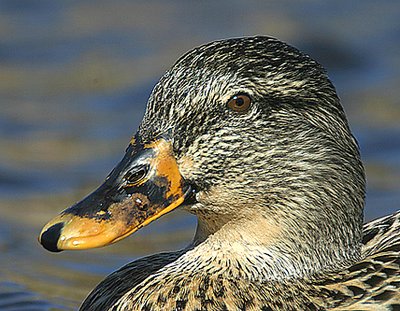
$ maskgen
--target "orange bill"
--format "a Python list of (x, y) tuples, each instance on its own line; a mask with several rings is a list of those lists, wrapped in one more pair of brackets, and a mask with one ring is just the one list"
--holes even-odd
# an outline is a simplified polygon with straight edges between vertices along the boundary
[(142, 144), (137, 136), (131, 142), (124, 157), (99, 188), (82, 200), (66, 210), (45, 225), (39, 237), (39, 241), (47, 250), (55, 252), (65, 250), (85, 249), (100, 247), (119, 241), (182, 204), (191, 192), (190, 186), (186, 184), (180, 173), (175, 159), (172, 153), (171, 143), (165, 137), (148, 144)]

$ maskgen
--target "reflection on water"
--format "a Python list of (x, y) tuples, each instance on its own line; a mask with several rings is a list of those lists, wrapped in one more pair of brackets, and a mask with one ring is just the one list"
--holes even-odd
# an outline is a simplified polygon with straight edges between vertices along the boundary
[(55, 254), (46, 253), (35, 240), (42, 225), (62, 209), (81, 198), (99, 184), (120, 158), (131, 134), (135, 131), (143, 114), (147, 97), (157, 78), (184, 52), (194, 46), (219, 38), (252, 34), (264, 34), (276, 36), (297, 46), (324, 64), (337, 87), (360, 145), (367, 170), (369, 186), (366, 213), (367, 220), (398, 210), (400, 171), (400, 96), (399, 29), (398, 19), (400, 4), (393, 1), (364, 1), (357, 3), (350, 1), (295, 1), (263, 2), (254, 0), (241, 2), (221, 1), (208, 3), (179, 1), (62, 1), (2, 0), (0, 4), (0, 214), (0, 310), (74, 310), (92, 287), (107, 274), (135, 258), (151, 253), (184, 246), (192, 237), (195, 220), (179, 211), (165, 217), (130, 238), (105, 249)]
[(17, 284), (9, 282), (0, 282), (0, 310), (9, 311), (33, 311), (52, 310), (56, 309), (61, 310), (68, 310), (68, 307), (52, 304), (44, 300), (43, 300), (33, 293), (27, 291), (21, 286)]

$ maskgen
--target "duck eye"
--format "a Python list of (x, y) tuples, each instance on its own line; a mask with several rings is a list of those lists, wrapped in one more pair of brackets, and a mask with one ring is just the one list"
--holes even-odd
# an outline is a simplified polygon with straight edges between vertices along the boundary
[(242, 113), (248, 111), (250, 107), (251, 103), (251, 98), (248, 96), (244, 94), (240, 94), (242, 95), (236, 95), (234, 96), (228, 101), (227, 106), (232, 110), (236, 112), (240, 112)]

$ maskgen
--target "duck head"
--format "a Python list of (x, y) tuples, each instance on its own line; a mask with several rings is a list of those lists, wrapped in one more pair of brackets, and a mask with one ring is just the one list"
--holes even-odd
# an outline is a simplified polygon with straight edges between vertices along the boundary
[(226, 230), (225, 238), (276, 247), (282, 252), (301, 252), (305, 258), (317, 256), (321, 262), (330, 258), (343, 262), (359, 257), (363, 211), (365, 180), (357, 144), (350, 132), (345, 115), (332, 84), (319, 64), (293, 47), (272, 38), (258, 36), (217, 41), (193, 49), (179, 59), (175, 64), (158, 82), (150, 96), (145, 115), (137, 133), (131, 141), (122, 160), (98, 189), (80, 202), (67, 209), (45, 226), (39, 238), (44, 247), (52, 251), (98, 247), (117, 241), (180, 205), (198, 216), (199, 221), (194, 243), (199, 243), (222, 230)]

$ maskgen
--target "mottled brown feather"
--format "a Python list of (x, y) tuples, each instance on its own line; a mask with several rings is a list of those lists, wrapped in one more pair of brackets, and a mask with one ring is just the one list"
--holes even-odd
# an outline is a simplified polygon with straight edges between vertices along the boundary
[[(150, 291), (152, 293), (147, 300), (136, 295), (159, 270), (182, 256), (185, 251), (170, 253), (163, 253), (142, 258), (125, 266), (108, 277), (95, 288), (85, 301), (80, 310), (84, 311), (105, 310), (161, 310), (229, 310), (390, 310), (399, 310), (400, 301), (400, 212), (371, 222), (364, 225), (363, 259), (347, 269), (326, 275), (322, 275), (312, 280), (288, 280), (284, 282), (270, 282), (248, 283), (241, 279), (231, 278), (217, 274), (200, 273), (171, 275), (169, 279), (154, 285)], [(121, 303), (125, 307), (118, 307)]]

